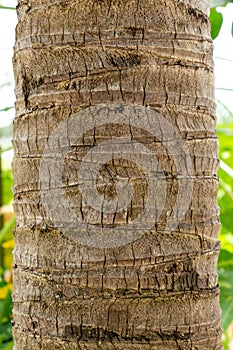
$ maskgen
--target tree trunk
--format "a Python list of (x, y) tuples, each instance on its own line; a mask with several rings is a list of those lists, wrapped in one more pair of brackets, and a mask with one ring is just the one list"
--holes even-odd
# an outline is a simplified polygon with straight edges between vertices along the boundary
[(13, 163), (15, 204), (17, 226), (15, 231), (14, 270), (14, 350), (88, 349), (97, 350), (221, 349), (219, 294), (216, 270), (219, 247), (217, 237), (219, 226), (219, 216), (216, 198), (218, 181), (217, 176), (218, 161), (215, 128), (215, 114), (212, 45), (209, 34), (208, 1), (202, 0), (19, 0), (14, 63), (17, 99), (13, 141), (15, 156)]

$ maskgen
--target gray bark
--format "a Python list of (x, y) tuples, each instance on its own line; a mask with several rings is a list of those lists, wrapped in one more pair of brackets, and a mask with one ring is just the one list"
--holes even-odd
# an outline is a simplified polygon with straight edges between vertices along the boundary
[[(196, 0), (93, 0), (19, 0), (14, 63), (16, 86), (16, 112), (13, 141), (15, 155), (13, 163), (15, 200), (14, 205), (17, 221), (14, 256), (14, 328), (15, 350), (87, 349), (94, 350), (159, 350), (164, 349), (201, 350), (221, 350), (221, 336), (219, 294), (216, 267), (219, 249), (218, 239), (219, 215), (216, 198), (218, 181), (217, 176), (218, 160), (215, 127), (215, 113), (212, 44), (209, 33), (208, 2)], [(98, 193), (109, 202), (117, 196), (116, 182), (119, 178), (130, 181), (134, 190), (134, 198), (122, 211), (102, 212), (85, 204), (76, 174), (93, 148), (113, 139), (125, 138), (143, 144), (158, 159), (159, 165), (154, 171), (160, 185), (166, 187), (166, 196), (157, 188), (156, 197), (158, 209), (154, 210), (156, 220), (135, 239), (129, 239), (130, 232), (127, 225), (139, 217), (150, 194), (148, 180), (140, 167), (140, 153), (134, 162), (128, 159), (113, 159), (100, 168), (100, 175), (96, 181)], [(108, 237), (118, 226), (126, 236), (126, 243), (114, 246), (115, 242), (101, 246), (92, 235), (86, 244), (79, 240), (86, 234), (77, 223), (81, 220), (95, 227), (97, 232), (104, 231)], [(150, 130), (131, 125), (133, 111), (139, 115), (144, 110), (156, 114), (164, 137), (159, 138)], [(83, 130), (90, 110), (97, 126), (71, 142), (77, 126), (74, 116), (84, 115)], [(187, 209), (179, 206), (176, 215), (179, 220), (172, 230), (168, 227), (169, 218), (174, 214), (178, 193), (183, 197), (187, 195)], [(108, 124), (99, 126), (99, 106), (109, 107)], [(113, 106), (122, 107), (118, 114), (127, 117), (130, 123), (114, 123)], [(189, 194), (182, 186), (183, 180), (193, 184)], [(64, 130), (52, 144), (61, 124)], [(163, 133), (163, 126), (167, 131), (167, 125), (172, 126), (171, 134)], [(179, 166), (186, 161), (187, 169), (179, 170)], [(42, 163), (49, 164), (47, 177)], [(188, 159), (182, 160), (184, 148)], [(95, 199), (90, 193), (89, 199), (94, 203)], [(62, 164), (58, 159), (65, 154)]]

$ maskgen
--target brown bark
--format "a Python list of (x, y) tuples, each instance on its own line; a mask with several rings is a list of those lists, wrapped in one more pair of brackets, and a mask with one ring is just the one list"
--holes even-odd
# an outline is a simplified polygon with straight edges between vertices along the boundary
[[(15, 156), (13, 164), (14, 178), (15, 210), (17, 218), (14, 258), (14, 326), (15, 350), (54, 349), (152, 350), (171, 349), (194, 350), (221, 349), (219, 291), (216, 269), (219, 247), (218, 239), (219, 215), (216, 199), (218, 158), (215, 128), (215, 114), (212, 45), (209, 33), (208, 2), (200, 0), (19, 0), (14, 63), (16, 86), (16, 112), (13, 141)], [(130, 181), (134, 190), (134, 197), (129, 206), (118, 212), (101, 212), (84, 203), (77, 176), (78, 170), (93, 147), (110, 139), (126, 138), (144, 145), (158, 159), (159, 165), (154, 171), (161, 187), (166, 185), (166, 199), (159, 185), (156, 189), (157, 201), (156, 218), (142, 234), (124, 244), (100, 245), (92, 235), (86, 245), (79, 240), (81, 229), (77, 224), (80, 219), (96, 228), (97, 235), (102, 229), (108, 235), (114, 228), (121, 227), (125, 233), (130, 235), (128, 224), (139, 217), (150, 194), (148, 180), (139, 165), (128, 159), (115, 159), (100, 167), (100, 175), (96, 182), (99, 194), (109, 201), (117, 197), (116, 182), (119, 177)], [(147, 129), (131, 125), (131, 111), (156, 113), (160, 122), (172, 127), (171, 134), (159, 138)], [(84, 130), (88, 111), (92, 111), (97, 126), (71, 142), (72, 127), (71, 116), (84, 115)], [(171, 230), (168, 223), (176, 206), (178, 193), (184, 188), (182, 181), (192, 181), (192, 191), (179, 194), (187, 197), (187, 208), (179, 206), (177, 212), (178, 224)], [(129, 123), (120, 123), (98, 124), (99, 106), (109, 106), (107, 117), (110, 121), (115, 106), (120, 107), (118, 115), (129, 117)], [(51, 139), (60, 125), (67, 126), (52, 145)], [(65, 156), (62, 163), (58, 161), (63, 145)], [(187, 169), (181, 171), (178, 164), (187, 161)], [(46, 177), (44, 163), (51, 165)], [(55, 176), (51, 169), (62, 174), (61, 179)], [(63, 164), (57, 170), (56, 164)]]

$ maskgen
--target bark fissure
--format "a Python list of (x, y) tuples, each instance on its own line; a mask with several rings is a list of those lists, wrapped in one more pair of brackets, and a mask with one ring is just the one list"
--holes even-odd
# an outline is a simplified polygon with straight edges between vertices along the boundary
[[(14, 324), (15, 350), (221, 350), (221, 336), (218, 282), (216, 268), (219, 249), (218, 235), (219, 225), (219, 211), (216, 198), (218, 181), (217, 174), (218, 164), (213, 76), (213, 52), (208, 19), (208, 0), (18, 0), (18, 20), (14, 58), (16, 105), (13, 141), (15, 155), (13, 163), (15, 200), (14, 204), (17, 220), (15, 232), (14, 271)], [(137, 225), (130, 230), (131, 223), (147, 221), (149, 226), (135, 239), (130, 239), (132, 233), (141, 232)], [(99, 163), (98, 175), (86, 178), (89, 170), (80, 173), (80, 168)], [(123, 148), (116, 152), (113, 147), (110, 160), (105, 146), (120, 141)], [(144, 218), (151, 192), (154, 196), (152, 214)], [(124, 153), (124, 146), (137, 151), (135, 161)], [(149, 175), (143, 166), (148, 153), (152, 156)], [(97, 149), (103, 148), (99, 162), (95, 158)], [(125, 244), (113, 245), (125, 235)], [(186, 181), (193, 182), (189, 192), (185, 187)], [(154, 112), (156, 129), (149, 117)], [(176, 227), (169, 226), (172, 218), (177, 221)], [(123, 194), (128, 194), (127, 200), (122, 200)], [(106, 121), (101, 125), (100, 116)], [(91, 193), (94, 184), (97, 191)], [(113, 231), (119, 236), (110, 236)], [(181, 201), (183, 191), (186, 197)], [(146, 122), (141, 127), (143, 117)], [(83, 243), (86, 234), (89, 238)]]

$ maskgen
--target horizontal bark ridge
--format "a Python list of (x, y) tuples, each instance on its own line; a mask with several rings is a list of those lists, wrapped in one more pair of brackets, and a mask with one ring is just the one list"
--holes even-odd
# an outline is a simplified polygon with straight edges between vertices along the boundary
[[(14, 204), (17, 220), (15, 233), (14, 268), (14, 350), (74, 350), (163, 350), (221, 350), (219, 291), (216, 270), (218, 251), (219, 210), (216, 202), (218, 160), (216, 139), (213, 64), (213, 49), (209, 34), (208, 1), (198, 0), (89, 0), (18, 0), (18, 22), (14, 58), (16, 105), (13, 141), (15, 153), (13, 164), (15, 197)], [(88, 166), (99, 163), (98, 174), (95, 178), (88, 177)], [(95, 151), (102, 148), (101, 158), (97, 159)], [(126, 153), (128, 149), (136, 156), (135, 160)], [(155, 118), (156, 123), (149, 124), (151, 116)], [(97, 195), (102, 199), (102, 207), (96, 199)], [(122, 194), (131, 200), (125, 203)], [(114, 154), (109, 158), (109, 146)], [(94, 183), (97, 192), (91, 192)], [(116, 145), (123, 147), (115, 151)]]

